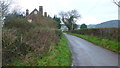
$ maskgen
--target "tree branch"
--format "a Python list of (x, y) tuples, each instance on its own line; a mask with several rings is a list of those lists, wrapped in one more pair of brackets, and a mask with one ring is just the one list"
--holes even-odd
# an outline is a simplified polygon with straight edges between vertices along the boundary
[(119, 3), (118, 3), (114, 0), (113, 0), (114, 4), (115, 4), (119, 7), (120, 7)]

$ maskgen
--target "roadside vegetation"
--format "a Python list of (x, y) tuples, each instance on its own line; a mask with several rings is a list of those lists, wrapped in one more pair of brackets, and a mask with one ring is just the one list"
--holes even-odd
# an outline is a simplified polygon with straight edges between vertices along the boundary
[(120, 28), (82, 28), (84, 29), (73, 30), (69, 31), (69, 32), (78, 34), (92, 36), (102, 38), (110, 40), (115, 40), (119, 42), (120, 42), (120, 32), (119, 34)]
[[(62, 36), (62, 32), (58, 29), (57, 30), (56, 22), (52, 18), (46, 17), (38, 17), (38, 20), (35, 22), (33, 22), (29, 23), (25, 18), (25, 17), (17, 13), (12, 13), (7, 16), (4, 23), (2, 31), (2, 62), (3, 66), (36, 66), (41, 65), (39, 66), (50, 65), (64, 65), (69, 66), (71, 58), (70, 57), (70, 53), (68, 49), (67, 48), (67, 43), (65, 42), (65, 38), (66, 37)], [(46, 64), (46, 63), (50, 63), (51, 64)], [(50, 57), (54, 56), (53, 57), (53, 58)], [(61, 42), (60, 40), (61, 38)], [(66, 45), (63, 45), (64, 44)]]
[[(50, 48), (46, 55), (45, 54), (43, 58), (37, 57), (30, 59), (32, 62), (32, 63), (27, 64), (27, 66), (32, 66), (30, 65), (37, 66), (70, 66), (71, 64), (71, 54), (69, 50), (67, 40), (64, 35), (62, 35), (60, 41), (59, 40), (58, 44), (54, 45), (56, 44), (51, 44)], [(14, 62), (13, 65), (18, 66), (26, 66), (26, 63), (27, 62), (23, 62), (24, 60), (21, 61), (21, 60)]]
[(50, 50), (48, 55), (41, 60), (39, 61), (39, 65), (42, 66), (70, 66), (71, 64), (71, 54), (69, 49), (68, 46), (67, 40), (65, 36), (63, 34), (60, 41), (56, 46), (51, 46), (51, 50)]
[(68, 32), (68, 34), (76, 36), (84, 39), (95, 44), (103, 47), (117, 53), (120, 53), (120, 48), (119, 50), (120, 46), (119, 47), (120, 43), (120, 42), (119, 42), (115, 40), (110, 40), (103, 38), (92, 36), (84, 35), (73, 33)]

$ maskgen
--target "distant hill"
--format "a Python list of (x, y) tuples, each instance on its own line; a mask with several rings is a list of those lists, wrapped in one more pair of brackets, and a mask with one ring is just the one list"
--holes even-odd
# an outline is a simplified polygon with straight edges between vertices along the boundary
[[(109, 20), (111, 21), (107, 21), (99, 24), (93, 24), (87, 25), (87, 28), (118, 28), (118, 26), (120, 29), (120, 20)], [(63, 24), (61, 27), (61, 29), (66, 29), (67, 27)], [(76, 24), (78, 25), (77, 29), (80, 29), (80, 26), (82, 25)], [(119, 24), (119, 26), (117, 25)]]
[[(120, 20), (112, 20), (108, 21), (95, 25), (95, 28), (118, 28), (118, 23), (120, 23)], [(120, 26), (119, 25), (119, 27), (120, 27)]]
[(94, 24), (89, 24), (91, 25), (87, 25), (87, 28), (95, 28), (97, 26)]

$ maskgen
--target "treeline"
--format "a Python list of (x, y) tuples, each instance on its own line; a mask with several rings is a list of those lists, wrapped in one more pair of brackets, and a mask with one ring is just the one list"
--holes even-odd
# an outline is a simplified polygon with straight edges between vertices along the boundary
[(105, 38), (111, 40), (115, 40), (120, 42), (120, 31), (119, 33), (120, 29), (120, 28), (93, 28), (89, 29), (86, 29), (74, 30), (68, 32), (75, 33), (85, 35), (94, 36), (102, 38)]
[(17, 62), (21, 61), (24, 65), (29, 65), (27, 66), (31, 65), (33, 66), (38, 64), (37, 59), (35, 58), (41, 59), (43, 58), (45, 54), (47, 54), (51, 47), (52, 46), (56, 44), (59, 40), (61, 35), (62, 35), (61, 31), (58, 30), (56, 25), (56, 21), (54, 21), (54, 20), (50, 18), (42, 17), (38, 18), (38, 21), (36, 22), (29, 23), (25, 18), (24, 16), (23, 16), (15, 13), (13, 14), (9, 14), (6, 18), (3, 26), (2, 33), (2, 62), (3, 66), (9, 66), (13, 64), (13, 63), (17, 61)]

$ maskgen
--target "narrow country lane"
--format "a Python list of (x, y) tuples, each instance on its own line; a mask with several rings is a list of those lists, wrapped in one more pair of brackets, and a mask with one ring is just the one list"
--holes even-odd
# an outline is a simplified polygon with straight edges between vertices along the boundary
[(118, 66), (118, 54), (103, 48), (99, 46), (97, 46), (87, 41), (82, 39), (75, 36), (74, 36), (64, 33), (66, 37), (67, 38), (69, 43), (69, 47), (71, 51), (72, 55), (72, 62), (73, 66)]

